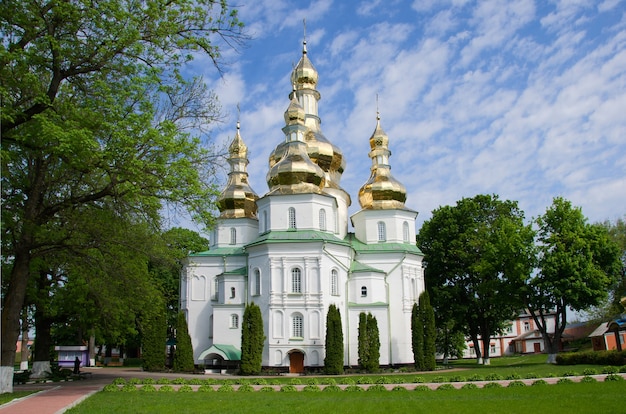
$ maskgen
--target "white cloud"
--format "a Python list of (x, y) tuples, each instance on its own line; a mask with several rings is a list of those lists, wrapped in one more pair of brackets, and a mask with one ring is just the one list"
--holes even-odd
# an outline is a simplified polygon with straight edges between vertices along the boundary
[[(218, 94), (231, 114), (238, 99), (242, 102), (242, 135), (252, 151), (249, 168), (253, 187), (260, 195), (266, 191), (267, 156), (282, 139), (283, 113), (288, 104), (290, 67), (301, 55), (302, 17), (307, 17), (307, 39), (310, 57), (321, 75), (318, 87), (323, 97), (319, 105), (325, 135), (342, 150), (349, 162), (341, 184), (353, 197), (352, 213), (358, 209), (357, 191), (369, 176), (368, 140), (376, 124), (376, 94), (380, 96), (381, 121), (390, 138), (392, 172), (409, 190), (407, 206), (420, 212), (418, 222), (428, 219), (433, 209), (479, 193), (497, 193), (503, 199), (518, 200), (527, 217), (541, 215), (557, 194), (569, 199), (594, 221), (623, 216), (626, 203), (626, 116), (626, 22), (624, 2), (565, 1), (536, 5), (529, 1), (469, 1), (415, 2), (410, 6), (400, 2), (379, 3), (375, 0), (366, 3), (312, 2), (305, 7), (294, 1), (262, 0), (247, 7), (245, 15), (261, 35), (236, 62)], [(235, 128), (232, 124), (221, 136), (232, 136)], [(384, 6), (385, 12), (371, 13)]]

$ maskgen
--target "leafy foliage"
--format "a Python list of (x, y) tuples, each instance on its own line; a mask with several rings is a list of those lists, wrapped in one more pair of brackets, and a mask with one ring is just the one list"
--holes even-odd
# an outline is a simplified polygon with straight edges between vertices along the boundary
[[(82, 253), (101, 240), (79, 230), (101, 211), (110, 212), (130, 224), (145, 223), (159, 229), (163, 204), (173, 207), (185, 206), (194, 218), (210, 226), (212, 207), (216, 194), (213, 170), (215, 157), (198, 134), (217, 119), (219, 110), (214, 96), (199, 79), (184, 79), (179, 70), (195, 56), (206, 55), (217, 65), (220, 61), (220, 41), (235, 45), (246, 38), (236, 14), (223, 0), (190, 0), (127, 2), (107, 0), (86, 4), (82, 2), (26, 2), (8, 0), (0, 3), (0, 31), (4, 34), (0, 52), (0, 97), (3, 106), (0, 118), (2, 141), (2, 257), (10, 262), (2, 314), (2, 365), (12, 367), (21, 311), (34, 261), (51, 262), (50, 254), (65, 251), (68, 257)], [(55, 270), (49, 262), (43, 268)]]
[[(537, 218), (539, 251), (538, 271), (529, 282), (528, 307), (541, 333), (550, 356), (548, 362), (554, 362), (553, 358), (556, 354), (567, 322), (567, 308), (580, 310), (597, 305), (607, 296), (608, 289), (618, 280), (622, 267), (619, 248), (609, 237), (606, 228), (600, 225), (589, 225), (580, 208), (573, 207), (570, 202), (557, 196), (544, 215)], [(548, 321), (546, 316), (553, 313), (555, 317), (554, 333), (548, 333)]]
[(241, 342), (242, 346), (241, 365), (241, 375), (251, 375), (260, 373), (262, 366), (262, 355), (265, 339), (263, 328), (263, 322), (260, 308), (252, 302), (246, 306), (243, 317)]
[(179, 312), (177, 320), (176, 339), (176, 350), (174, 355), (173, 366), (174, 371), (179, 372), (193, 372), (195, 368), (194, 366), (193, 351), (191, 340), (188, 331), (188, 327), (184, 312)]
[(436, 367), (436, 359), (435, 355), (436, 351), (436, 332), (434, 310), (430, 303), (428, 292), (424, 291), (419, 298), (419, 312), (422, 323), (424, 327), (424, 369), (428, 371), (433, 371)]
[(163, 371), (165, 364), (166, 327), (165, 310), (165, 306), (162, 301), (154, 306), (151, 312), (144, 316), (141, 322), (142, 344), (144, 363), (143, 368), (147, 371)]
[(524, 285), (530, 274), (534, 259), (533, 230), (523, 223), (524, 214), (513, 201), (500, 201), (496, 195), (478, 195), (472, 198), (465, 198), (457, 202), (455, 206), (443, 206), (433, 211), (432, 218), (424, 223), (417, 237), (418, 245), (425, 254), (426, 269), (425, 274), (438, 320), (438, 325), (443, 325), (449, 320), (454, 320), (458, 328), (464, 328), (471, 338), (477, 343), (479, 335), (485, 343), (485, 360), (488, 360), (489, 338), (500, 330), (503, 323), (511, 319), (523, 306)]
[(412, 349), (414, 357), (414, 365), (416, 370), (420, 371), (424, 370), (425, 363), (424, 362), (424, 327), (422, 322), (418, 304), (414, 302), (412, 309), (411, 322), (412, 344)]
[(359, 362), (362, 368), (368, 372), (373, 373), (378, 372), (379, 368), (380, 352), (380, 345), (379, 332), (376, 318), (370, 313), (366, 314), (362, 312), (359, 316), (358, 341)]
[(331, 304), (328, 311), (326, 325), (325, 348), (324, 373), (337, 375), (343, 373), (344, 363), (344, 349), (343, 334), (341, 322), (341, 317), (339, 309), (333, 304)]

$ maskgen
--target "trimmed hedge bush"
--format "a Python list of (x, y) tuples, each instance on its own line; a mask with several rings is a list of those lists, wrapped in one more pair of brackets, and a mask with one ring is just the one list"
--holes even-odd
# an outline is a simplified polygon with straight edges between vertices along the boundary
[(576, 365), (580, 364), (622, 366), (626, 364), (626, 350), (622, 351), (587, 351), (583, 352), (561, 353), (557, 355), (556, 361), (558, 365)]

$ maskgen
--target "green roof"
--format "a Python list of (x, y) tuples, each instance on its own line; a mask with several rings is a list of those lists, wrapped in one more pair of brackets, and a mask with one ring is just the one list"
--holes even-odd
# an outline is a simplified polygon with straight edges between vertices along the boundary
[(299, 243), (318, 242), (320, 241), (346, 245), (350, 244), (346, 240), (342, 240), (330, 233), (311, 230), (290, 230), (286, 231), (273, 231), (265, 233), (260, 236), (255, 240), (247, 245), (246, 247), (267, 243), (283, 243), (287, 242), (292, 243)]
[(244, 249), (241, 247), (223, 247), (196, 253), (188, 255), (192, 257), (211, 256), (224, 256), (241, 255), (245, 255)]
[(247, 270), (246, 266), (241, 268), (229, 271), (224, 272), (221, 274), (226, 275), (245, 275), (247, 274)]
[(368, 272), (387, 273), (382, 270), (378, 269), (372, 267), (361, 263), (355, 260), (351, 263), (350, 272), (353, 273), (364, 272)]
[(348, 306), (351, 307), (388, 307), (388, 304), (384, 302), (380, 302), (368, 303), (367, 304), (352, 302), (348, 302)]
[(423, 255), (420, 249), (414, 244), (408, 243), (395, 243), (381, 242), (369, 244), (366, 244), (360, 241), (351, 232), (347, 238), (355, 250), (360, 253), (376, 253), (383, 252), (387, 253), (392, 252), (397, 252), (410, 253), (419, 255)]
[(341, 245), (350, 246), (359, 253), (384, 253), (397, 252), (424, 255), (421, 251), (415, 244), (407, 243), (391, 243), (383, 242), (368, 244), (362, 242), (357, 239), (353, 233), (349, 233), (343, 240), (330, 233), (312, 230), (288, 230), (286, 231), (271, 231), (263, 234), (244, 247), (222, 247), (201, 252), (190, 254), (190, 257), (247, 255), (245, 248), (267, 243), (298, 243), (321, 242), (328, 242)]
[(211, 354), (217, 354), (221, 356), (226, 360), (235, 361), (241, 361), (241, 350), (237, 349), (235, 346), (226, 344), (213, 344), (210, 348), (204, 351), (200, 354), (199, 359), (202, 360), (209, 356)]

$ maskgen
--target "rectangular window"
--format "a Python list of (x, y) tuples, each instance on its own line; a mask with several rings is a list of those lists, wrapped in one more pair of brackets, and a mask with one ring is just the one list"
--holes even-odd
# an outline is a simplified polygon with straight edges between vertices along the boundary
[(302, 316), (298, 315), (295, 315), (293, 319), (293, 337), (296, 338), (303, 338), (303, 321)]
[(295, 268), (293, 269), (292, 270), (292, 287), (291, 292), (294, 293), (302, 293), (302, 284), (301, 271), (299, 268)]
[(339, 290), (338, 286), (339, 284), (338, 277), (338, 273), (337, 271), (333, 269), (331, 273), (331, 295), (335, 296), (339, 295)]

